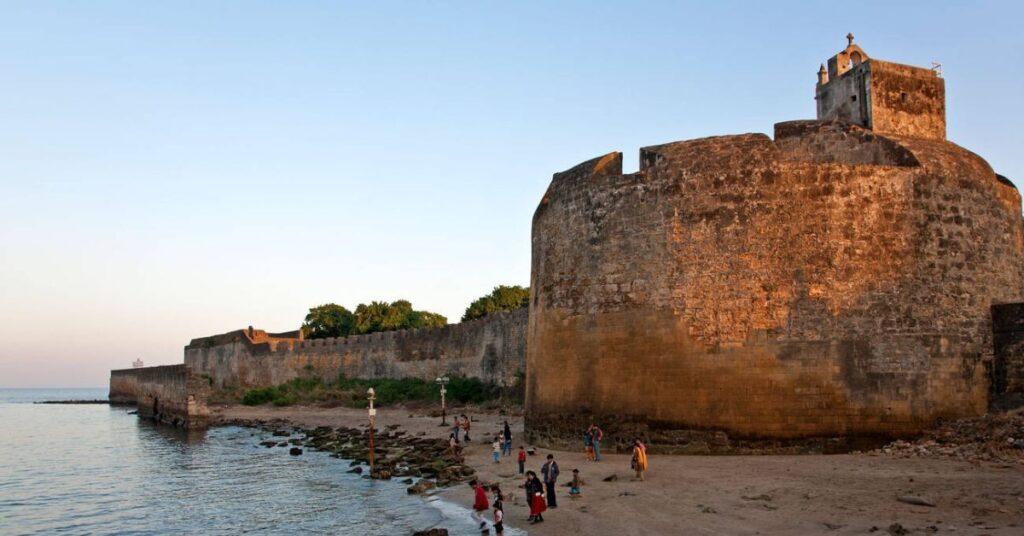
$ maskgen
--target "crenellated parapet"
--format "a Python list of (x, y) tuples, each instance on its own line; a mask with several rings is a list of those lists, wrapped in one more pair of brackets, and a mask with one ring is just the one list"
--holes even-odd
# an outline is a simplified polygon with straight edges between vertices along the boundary
[(512, 385), (525, 365), (525, 347), (527, 312), (525, 308), (518, 311), (495, 313), (482, 318), (437, 328), (389, 331), (335, 338), (310, 339), (271, 337), (261, 341), (248, 335), (249, 329), (193, 340), (185, 349), (185, 363), (209, 377), (217, 389), (276, 385), (298, 377), (318, 377), (326, 381), (334, 381), (341, 373), (353, 378), (414, 377), (430, 380), (445, 374), (476, 377), (501, 385)]
[[(1019, 191), (978, 156), (938, 136), (892, 128), (878, 129), (837, 118), (819, 121), (798, 121), (776, 124), (774, 138), (761, 134), (719, 136), (641, 148), (639, 172), (622, 174), (620, 153), (611, 153), (555, 174), (533, 217), (526, 407), (528, 433), (539, 442), (578, 441), (578, 433), (594, 418), (618, 437), (641, 433), (662, 445), (701, 431), (727, 438), (795, 439), (828, 436), (888, 436), (913, 434), (940, 418), (984, 414), (990, 403), (990, 379), (996, 363), (990, 306), (1024, 299), (1024, 232)], [(1004, 384), (1014, 389), (1019, 352), (1007, 342)], [(846, 55), (850, 64), (830, 85), (877, 61)]]

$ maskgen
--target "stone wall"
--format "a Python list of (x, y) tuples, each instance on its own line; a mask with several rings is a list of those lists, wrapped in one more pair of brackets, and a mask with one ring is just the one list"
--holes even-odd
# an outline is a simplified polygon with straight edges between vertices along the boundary
[(177, 365), (111, 370), (109, 399), (112, 404), (127, 404), (137, 406), (139, 416), (172, 425), (195, 429), (204, 428), (208, 425), (209, 413), (207, 402), (211, 390), (209, 381), (192, 372), (187, 365)]
[(994, 346), (994, 361), (991, 386), (993, 407), (999, 409), (1024, 406), (1024, 303), (997, 304), (992, 307)]
[(852, 68), (824, 85), (819, 85), (816, 94), (818, 120), (840, 120), (869, 128), (881, 134), (944, 140), (946, 135), (945, 114), (945, 81), (933, 70), (873, 59)]
[(248, 330), (240, 330), (216, 336), (193, 340), (185, 349), (185, 363), (197, 373), (207, 375), (216, 389), (277, 385), (298, 377), (314, 377), (333, 382), (342, 373), (351, 378), (394, 378), (413, 377), (430, 380), (444, 374), (474, 377), (500, 385), (512, 386), (525, 366), (527, 308), (519, 311), (493, 314), (483, 318), (441, 328), (384, 332), (340, 338), (308, 339), (259, 336), (253, 339)]
[(914, 433), (939, 418), (977, 415), (987, 410), (989, 367), (993, 358), (990, 306), (1024, 298), (1024, 240), (1020, 195), (978, 156), (946, 141), (888, 137), (848, 124), (810, 121), (779, 124), (775, 140), (756, 134), (702, 139), (641, 149), (641, 171), (622, 175), (621, 154), (613, 153), (555, 175), (534, 216), (527, 368), (527, 429), (537, 441), (576, 440), (590, 418), (597, 417), (608, 431), (647, 431), (684, 438), (694, 429), (720, 437), (793, 439), (826, 436), (890, 436)]
[(868, 81), (870, 89), (870, 127), (878, 133), (942, 140), (946, 138), (945, 109), (945, 81), (933, 70), (871, 59), (867, 66), (869, 73)]

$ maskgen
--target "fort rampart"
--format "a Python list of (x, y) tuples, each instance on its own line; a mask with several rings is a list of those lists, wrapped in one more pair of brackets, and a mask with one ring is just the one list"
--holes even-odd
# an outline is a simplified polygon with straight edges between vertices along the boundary
[(208, 380), (194, 373), (185, 365), (174, 365), (115, 370), (111, 370), (109, 399), (112, 404), (127, 404), (137, 406), (139, 417), (152, 419), (158, 422), (189, 428), (205, 428), (208, 424), (209, 412), (207, 404), (211, 389)]
[(398, 378), (411, 377), (432, 380), (441, 375), (474, 377), (500, 385), (512, 386), (525, 367), (527, 308), (516, 311), (497, 313), (479, 319), (438, 328), (382, 332), (348, 337), (301, 340), (294, 334), (270, 334), (257, 330), (241, 330), (194, 340), (185, 348), (185, 364), (197, 373), (208, 377), (216, 389), (277, 385), (298, 377), (314, 377), (333, 382), (342, 374), (352, 378)]
[(907, 435), (943, 417), (973, 416), (986, 412), (993, 351), (991, 305), (1021, 301), (1024, 290), (1024, 230), (1019, 192), (976, 155), (947, 141), (882, 135), (846, 122), (801, 121), (777, 124), (774, 139), (758, 134), (699, 139), (641, 149), (639, 173), (622, 174), (620, 153), (610, 154), (555, 175), (534, 216), (526, 410), (528, 432), (540, 440), (574, 439), (593, 416), (622, 433), (712, 429), (733, 437), (788, 439), (827, 436)]

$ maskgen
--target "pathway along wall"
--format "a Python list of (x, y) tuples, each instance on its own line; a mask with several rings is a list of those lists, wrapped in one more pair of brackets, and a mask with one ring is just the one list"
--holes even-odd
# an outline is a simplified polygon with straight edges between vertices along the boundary
[(912, 433), (940, 418), (983, 414), (988, 404), (988, 366), (992, 357), (991, 305), (1022, 300), (1024, 238), (1019, 192), (978, 156), (949, 142), (887, 137), (844, 123), (804, 121), (777, 124), (775, 139), (755, 134), (701, 139), (641, 149), (641, 171), (622, 175), (620, 153), (613, 153), (555, 175), (534, 216), (530, 319), (528, 332), (527, 429), (540, 442), (575, 441), (593, 417), (617, 438), (642, 431), (656, 442), (689, 441), (689, 430), (703, 430), (712, 450), (736, 438), (788, 439), (831, 436), (890, 436)]
[(185, 363), (198, 373), (208, 377), (216, 389), (246, 388), (277, 385), (299, 377), (336, 381), (341, 373), (351, 378), (398, 378), (413, 377), (432, 381), (442, 374), (474, 377), (503, 386), (513, 386), (525, 366), (527, 308), (512, 312), (495, 313), (483, 318), (439, 328), (383, 332), (349, 337), (305, 340), (270, 335), (258, 330), (239, 330), (221, 335), (193, 340), (185, 349)]

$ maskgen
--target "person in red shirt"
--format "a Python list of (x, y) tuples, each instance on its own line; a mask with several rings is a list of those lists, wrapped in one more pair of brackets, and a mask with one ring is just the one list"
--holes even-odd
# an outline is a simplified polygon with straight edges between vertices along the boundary
[(518, 456), (517, 461), (518, 459), (519, 474), (524, 476), (525, 472), (525, 463), (527, 459), (527, 454), (522, 444), (519, 448)]
[(487, 531), (487, 523), (482, 516), (482, 512), (486, 512), (490, 507), (485, 488), (474, 479), (470, 483), (475, 492), (475, 497), (471, 517), (474, 522), (478, 524), (478, 529), (482, 532)]

